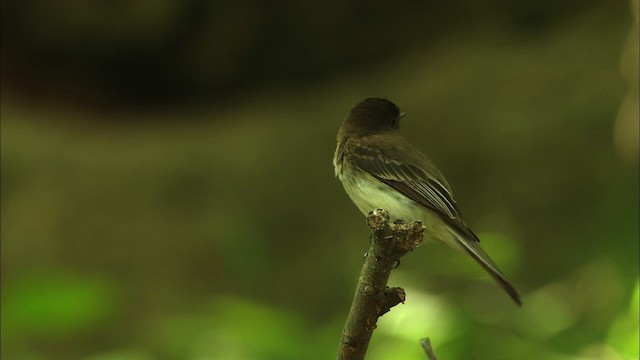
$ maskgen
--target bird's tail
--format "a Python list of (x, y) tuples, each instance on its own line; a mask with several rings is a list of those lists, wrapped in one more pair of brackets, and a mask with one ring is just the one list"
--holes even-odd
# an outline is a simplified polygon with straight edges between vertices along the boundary
[(496, 281), (510, 296), (518, 306), (522, 306), (522, 303), (520, 295), (518, 291), (508, 280), (484, 250), (480, 247), (479, 243), (476, 239), (470, 240), (466, 239), (461, 236), (456, 236), (458, 243), (464, 251), (470, 255), (478, 264), (493, 277)]

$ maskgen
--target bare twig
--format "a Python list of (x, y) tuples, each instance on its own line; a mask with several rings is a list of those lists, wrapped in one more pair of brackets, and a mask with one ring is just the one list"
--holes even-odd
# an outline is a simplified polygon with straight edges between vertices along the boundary
[(351, 308), (344, 328), (338, 352), (337, 359), (364, 359), (373, 331), (376, 327), (377, 319), (399, 303), (404, 302), (405, 298), (404, 290), (400, 288), (388, 288), (387, 284), (390, 273), (401, 257), (422, 243), (424, 228), (420, 221), (408, 223), (399, 222), (389, 223), (389, 216), (387, 211), (380, 209), (370, 212), (367, 219), (369, 226), (372, 230), (372, 239), (370, 248), (361, 271)]
[(430, 340), (428, 337), (419, 340), (420, 345), (421, 345), (425, 352), (427, 356), (428, 360), (437, 360), (437, 358), (433, 349), (430, 342)]

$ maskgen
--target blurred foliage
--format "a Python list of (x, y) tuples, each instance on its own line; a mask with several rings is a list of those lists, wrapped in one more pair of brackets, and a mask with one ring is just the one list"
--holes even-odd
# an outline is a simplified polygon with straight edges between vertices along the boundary
[(535, 31), (546, 31), (571, 16), (597, 4), (597, 0), (526, 1), (484, 0), (481, 5), (472, 0), (403, 2), (393, 5), (385, 1), (268, 1), (252, 0), (230, 1), (176, 0), (90, 1), (62, 0), (53, 2), (44, 0), (7, 1), (2, 1), (2, 41), (4, 65), (13, 69), (3, 81), (13, 83), (19, 90), (48, 97), (71, 93), (85, 102), (110, 104), (109, 99), (132, 106), (162, 103), (166, 101), (208, 99), (203, 93), (226, 98), (258, 82), (318, 79), (338, 71), (360, 67), (362, 63), (383, 62), (411, 47), (423, 48), (439, 40), (444, 34), (473, 25), (503, 26), (510, 34), (526, 36)]
[(466, 218), (489, 253), (523, 292), (524, 306), (519, 310), (473, 262), (444, 246), (429, 243), (405, 258), (390, 282), (406, 288), (408, 299), (381, 319), (370, 347), (369, 359), (424, 359), (417, 340), (428, 335), (442, 359), (638, 359), (638, 78), (637, 1), (597, 5), (595, 1), (540, 2), (472, 1), (406, 3), (393, 9), (374, 2), (205, 2), (201, 1), (51, 2), (32, 0), (19, 2), (2, 1), (2, 212), (2, 293), (1, 342), (3, 358), (114, 360), (183, 359), (326, 359), (334, 356), (367, 243), (368, 228), (334, 177), (331, 164), (338, 125), (354, 104), (367, 96), (388, 96), (406, 112), (401, 131), (435, 160), (453, 187)]

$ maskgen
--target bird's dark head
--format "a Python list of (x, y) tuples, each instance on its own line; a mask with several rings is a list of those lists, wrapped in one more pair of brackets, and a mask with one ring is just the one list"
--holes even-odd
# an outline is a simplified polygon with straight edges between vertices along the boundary
[(404, 115), (394, 103), (386, 99), (380, 98), (369, 98), (360, 102), (351, 110), (350, 114), (345, 120), (343, 126), (343, 130), (353, 132), (359, 135), (374, 134), (398, 129), (400, 118)]

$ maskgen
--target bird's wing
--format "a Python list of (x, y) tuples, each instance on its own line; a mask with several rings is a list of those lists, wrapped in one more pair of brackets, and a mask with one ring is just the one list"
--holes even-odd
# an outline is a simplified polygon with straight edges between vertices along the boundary
[(350, 148), (342, 154), (348, 154), (351, 164), (368, 173), (415, 202), (434, 212), (447, 223), (459, 232), (461, 237), (456, 239), (462, 248), (466, 252), (486, 270), (513, 299), (518, 305), (522, 304), (519, 293), (480, 246), (478, 238), (464, 222), (458, 209), (451, 190), (442, 174), (417, 150), (403, 138), (397, 136), (390, 142), (383, 138), (371, 138), (367, 141), (360, 140), (344, 144)]
[(349, 147), (350, 162), (354, 165), (373, 176), (415, 202), (433, 211), (462, 234), (466, 235), (471, 239), (478, 240), (476, 235), (467, 227), (462, 218), (451, 191), (446, 181), (439, 171), (421, 154), (403, 138), (398, 137), (394, 139), (393, 145), (383, 139), (374, 139), (370, 142), (350, 142), (345, 145)]

